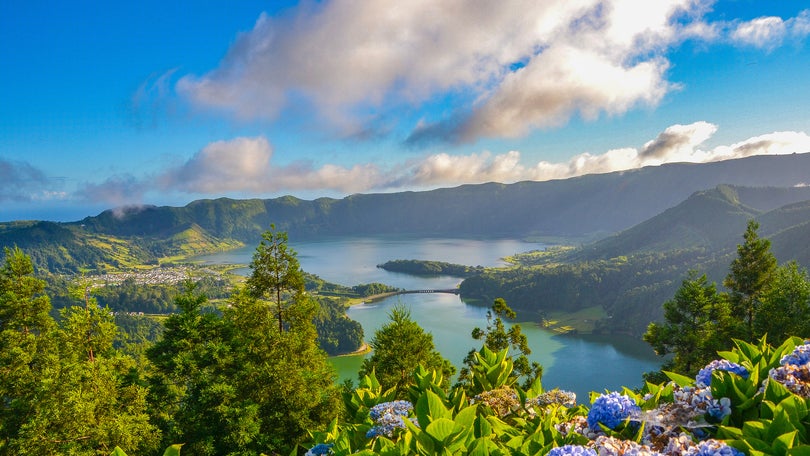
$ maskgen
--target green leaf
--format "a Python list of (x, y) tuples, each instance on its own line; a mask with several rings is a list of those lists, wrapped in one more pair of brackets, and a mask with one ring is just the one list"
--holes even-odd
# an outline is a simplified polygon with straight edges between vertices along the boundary
[(455, 423), (465, 428), (472, 428), (474, 422), (476, 418), (477, 408), (477, 404), (471, 406), (463, 408), (454, 418)]
[(690, 386), (694, 386), (694, 379), (683, 375), (668, 371), (664, 371), (664, 374), (668, 377), (679, 386), (683, 387)]
[(112, 452), (111, 451), (110, 456), (127, 456), (126, 454), (120, 447), (116, 446)]
[(425, 432), (441, 442), (445, 442), (453, 435), (464, 430), (462, 427), (458, 425), (453, 421), (445, 418), (439, 418), (430, 423), (425, 429)]
[(174, 444), (167, 448), (164, 453), (163, 456), (178, 456), (180, 455), (180, 451), (183, 444)]

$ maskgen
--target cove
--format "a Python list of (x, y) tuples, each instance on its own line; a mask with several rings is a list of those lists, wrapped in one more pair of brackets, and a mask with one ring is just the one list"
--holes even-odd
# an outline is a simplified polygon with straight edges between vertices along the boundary
[[(363, 238), (338, 238), (313, 241), (290, 241), (290, 246), (296, 251), (303, 270), (317, 275), (328, 281), (350, 286), (363, 283), (378, 282), (406, 289), (442, 289), (456, 287), (461, 279), (445, 276), (419, 277), (382, 270), (375, 266), (389, 260), (402, 259), (434, 260), (468, 265), (494, 266), (503, 265), (501, 258), (517, 253), (546, 247), (541, 244), (510, 240)], [(519, 322), (533, 352), (530, 358), (544, 366), (543, 385), (546, 389), (557, 387), (575, 392), (580, 402), (587, 403), (589, 392), (641, 386), (641, 373), (658, 369), (661, 363), (646, 343), (638, 339), (618, 335), (560, 336), (545, 330), (533, 322)], [(469, 335), (474, 327), (486, 327), (486, 307), (467, 305), (457, 295), (438, 293), (434, 294), (408, 294), (393, 296), (379, 302), (352, 306), (346, 313), (363, 326), (366, 340), (370, 341), (376, 330), (388, 322), (390, 308), (399, 304), (409, 309), (414, 320), (433, 336), (436, 348), (458, 367), (469, 350), (479, 348), (481, 344)], [(247, 248), (198, 257), (193, 260), (206, 264), (248, 264), (256, 247)], [(340, 381), (347, 379), (357, 382), (357, 374), (364, 355), (331, 357)]]

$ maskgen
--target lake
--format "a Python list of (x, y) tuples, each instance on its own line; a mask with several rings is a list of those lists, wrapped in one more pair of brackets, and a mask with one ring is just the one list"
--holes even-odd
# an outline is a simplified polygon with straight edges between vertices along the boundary
[[(474, 266), (498, 266), (504, 264), (501, 258), (516, 253), (545, 248), (542, 244), (510, 240), (368, 238), (338, 238), (315, 241), (290, 241), (289, 245), (297, 252), (302, 269), (331, 282), (349, 286), (365, 283), (378, 282), (406, 289), (443, 289), (456, 287), (461, 279), (446, 276), (420, 277), (386, 271), (376, 266), (389, 260), (410, 259), (443, 261)], [(580, 402), (587, 402), (590, 391), (616, 390), (623, 386), (634, 387), (642, 385), (641, 373), (659, 368), (660, 361), (645, 342), (625, 336), (560, 336), (545, 330), (533, 322), (522, 322), (518, 320), (533, 352), (530, 358), (544, 366), (543, 385), (546, 389), (557, 387), (575, 392)], [(473, 328), (486, 326), (486, 308), (465, 304), (456, 294), (409, 294), (394, 296), (376, 303), (353, 306), (347, 312), (349, 317), (361, 323), (368, 341), (373, 337), (375, 330), (388, 322), (388, 313), (393, 306), (401, 304), (410, 309), (412, 318), (433, 335), (434, 343), (443, 356), (459, 366), (469, 350), (481, 345), (469, 336)], [(212, 264), (249, 264), (256, 247), (248, 248), (197, 257), (196, 261)], [(357, 381), (357, 374), (363, 355), (331, 358), (340, 378)], [(250, 273), (246, 267), (241, 272)]]

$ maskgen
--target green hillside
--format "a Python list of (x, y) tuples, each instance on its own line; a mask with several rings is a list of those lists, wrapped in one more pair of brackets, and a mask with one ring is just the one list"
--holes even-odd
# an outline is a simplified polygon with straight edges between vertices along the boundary
[[(745, 204), (751, 198), (763, 200), (757, 189), (721, 186), (712, 190), (697, 192), (681, 204), (618, 234), (577, 249), (550, 252), (544, 255), (530, 254), (514, 256), (515, 267), (488, 270), (484, 273), (464, 280), (460, 286), (462, 297), (486, 303), (496, 297), (504, 297), (514, 308), (543, 319), (555, 311), (575, 312), (594, 306), (603, 308), (609, 316), (595, 326), (597, 330), (641, 334), (649, 322), (662, 318), (661, 304), (670, 298), (690, 269), (706, 272), (710, 279), (721, 283), (735, 254), (736, 245), (741, 243), (748, 219), (757, 219), (761, 225), (760, 235), (771, 240), (773, 252), (780, 262), (795, 260), (805, 268), (810, 267), (810, 201), (794, 203), (763, 213)], [(774, 193), (775, 189), (761, 189), (762, 193)]]

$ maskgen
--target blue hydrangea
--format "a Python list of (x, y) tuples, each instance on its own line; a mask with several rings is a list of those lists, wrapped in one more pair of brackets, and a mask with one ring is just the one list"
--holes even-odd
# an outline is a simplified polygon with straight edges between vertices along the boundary
[(584, 446), (576, 445), (567, 445), (560, 447), (556, 447), (550, 450), (547, 454), (547, 456), (597, 456), (597, 454), (594, 450)]
[(698, 372), (696, 379), (696, 385), (699, 387), (707, 387), (711, 385), (712, 373), (716, 370), (721, 370), (731, 372), (744, 378), (748, 378), (749, 374), (748, 370), (744, 367), (738, 364), (725, 360), (714, 360)]
[(602, 395), (594, 401), (588, 414), (587, 420), (588, 426), (592, 429), (599, 429), (598, 423), (601, 423), (610, 429), (614, 429), (629, 417), (638, 415), (641, 410), (634, 400), (625, 395), (621, 395), (616, 391), (606, 395)]
[(331, 454), (333, 444), (327, 444), (321, 443), (316, 445), (306, 452), (304, 456), (319, 456)]
[[(396, 429), (402, 429), (406, 427), (404, 420), (413, 408), (412, 402), (402, 400), (398, 400), (379, 404), (371, 408), (369, 415), (375, 425), (367, 432), (366, 437), (371, 438), (382, 435), (393, 438), (393, 434)], [(411, 420), (414, 424), (419, 425), (415, 420)]]
[(375, 422), (387, 414), (398, 416), (407, 416), (413, 408), (413, 404), (411, 402), (403, 400), (397, 400), (395, 401), (381, 403), (376, 405), (370, 409), (370, 418)]
[(791, 354), (784, 356), (781, 360), (781, 365), (784, 366), (788, 365), (801, 366), (810, 363), (810, 343), (805, 343), (805, 344), (797, 346)]
[(697, 445), (691, 447), (683, 454), (687, 456), (743, 456), (744, 454), (735, 448), (728, 445), (721, 441), (710, 439), (698, 443)]

